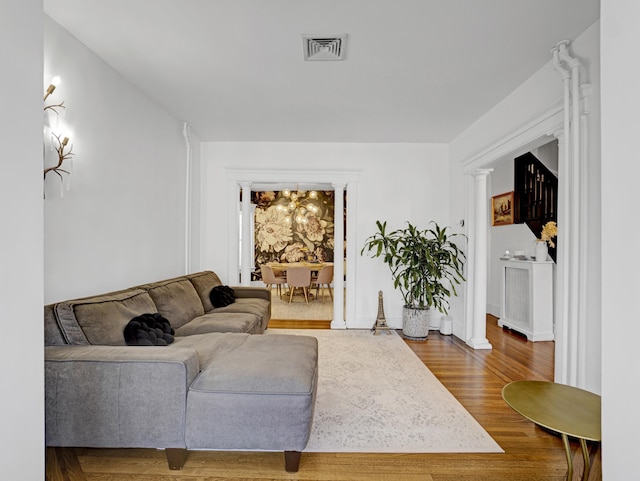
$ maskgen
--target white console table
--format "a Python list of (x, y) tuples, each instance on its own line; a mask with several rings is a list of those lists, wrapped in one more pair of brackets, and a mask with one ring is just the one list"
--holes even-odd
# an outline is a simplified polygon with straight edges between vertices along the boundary
[(551, 261), (539, 262), (535, 261), (501, 260), (502, 297), (501, 302), (501, 315), (497, 325), (508, 327), (525, 335), (529, 341), (548, 341), (554, 339), (553, 306), (553, 268), (555, 264)]

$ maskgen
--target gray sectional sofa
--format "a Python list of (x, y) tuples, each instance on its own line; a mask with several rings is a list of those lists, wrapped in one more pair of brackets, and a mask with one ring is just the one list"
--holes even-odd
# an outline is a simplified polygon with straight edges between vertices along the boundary
[[(215, 309), (209, 297), (211, 290), (222, 283), (215, 273), (206, 271), (96, 296), (45, 305), (45, 406), (47, 446), (90, 447), (132, 447), (165, 449), (170, 469), (181, 469), (186, 459), (188, 450), (257, 450), (284, 451), (286, 471), (297, 472), (301, 453), (310, 435), (317, 388), (318, 366), (317, 340), (310, 336), (263, 335), (270, 318), (270, 291), (264, 288), (234, 287), (235, 303)], [(130, 319), (145, 313), (159, 313), (169, 320), (175, 331), (175, 341), (165, 346), (134, 346), (126, 344), (123, 331)]]

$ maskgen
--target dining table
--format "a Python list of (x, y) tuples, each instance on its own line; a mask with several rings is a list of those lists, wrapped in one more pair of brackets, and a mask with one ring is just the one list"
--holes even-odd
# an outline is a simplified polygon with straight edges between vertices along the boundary
[(280, 275), (286, 272), (287, 268), (294, 267), (308, 267), (312, 271), (312, 275), (314, 272), (318, 272), (325, 266), (333, 266), (333, 262), (305, 261), (301, 261), (297, 262), (268, 262), (266, 265), (272, 268), (275, 275)]
[[(305, 261), (301, 261), (297, 262), (269, 262), (265, 264), (271, 268), (276, 276), (285, 275), (288, 268), (295, 267), (306, 267), (311, 270), (312, 280), (324, 266), (333, 266), (333, 262)], [(282, 300), (290, 300), (289, 291), (288, 291), (281, 295)], [(314, 300), (315, 298), (312, 293), (308, 293), (306, 300)], [(294, 294), (294, 297), (302, 297), (298, 294)]]

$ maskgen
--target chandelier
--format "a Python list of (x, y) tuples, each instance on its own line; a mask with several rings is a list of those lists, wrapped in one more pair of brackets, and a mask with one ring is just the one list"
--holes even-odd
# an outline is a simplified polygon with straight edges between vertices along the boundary
[(320, 209), (317, 204), (318, 200), (318, 193), (314, 190), (309, 191), (299, 190), (292, 191), (285, 188), (281, 193), (284, 198), (286, 203), (277, 205), (278, 211), (284, 211), (286, 223), (291, 223), (293, 219), (297, 224), (306, 224), (308, 220), (307, 216), (310, 214), (314, 215), (318, 213)]

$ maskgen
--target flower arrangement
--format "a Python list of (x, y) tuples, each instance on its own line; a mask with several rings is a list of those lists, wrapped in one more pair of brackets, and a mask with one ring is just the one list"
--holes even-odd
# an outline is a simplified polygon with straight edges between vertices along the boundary
[(543, 226), (541, 234), (539, 241), (546, 242), (551, 247), (556, 247), (552, 239), (557, 236), (558, 228), (557, 230), (557, 225), (555, 221), (549, 221)]

